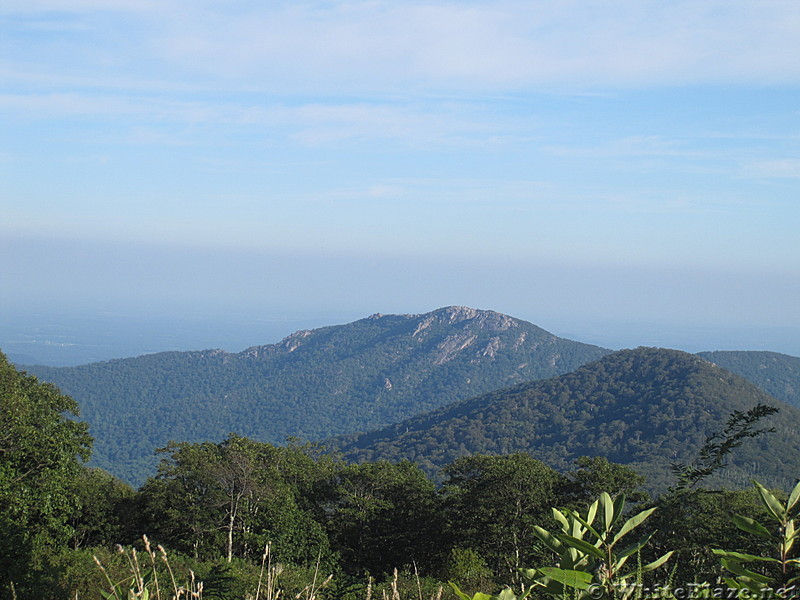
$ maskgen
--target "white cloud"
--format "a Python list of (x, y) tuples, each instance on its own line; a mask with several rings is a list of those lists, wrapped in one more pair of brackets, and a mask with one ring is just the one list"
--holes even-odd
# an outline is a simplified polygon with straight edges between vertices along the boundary
[[(79, 119), (128, 121), (137, 133), (136, 141), (167, 139), (177, 140), (181, 128), (187, 125), (223, 125), (232, 136), (243, 127), (251, 127), (272, 138), (284, 138), (306, 146), (323, 146), (345, 141), (394, 140), (409, 143), (443, 144), (498, 143), (498, 135), (507, 135), (502, 122), (485, 122), (485, 116), (470, 113), (469, 109), (452, 103), (409, 105), (355, 103), (345, 104), (326, 104), (312, 103), (295, 105), (277, 104), (254, 105), (228, 101), (177, 100), (153, 96), (103, 95), (87, 93), (28, 93), (24, 94), (0, 94), (0, 110), (29, 119)], [(154, 130), (148, 123), (171, 128), (169, 132)], [(508, 135), (503, 142), (509, 143), (514, 139)]]
[(743, 174), (749, 177), (762, 178), (779, 178), (800, 179), (800, 159), (791, 158), (782, 159), (755, 161), (743, 164), (742, 169)]
[(57, 12), (67, 14), (79, 14), (91, 11), (147, 12), (155, 10), (159, 7), (169, 3), (168, 1), (163, 3), (156, 0), (6, 0), (0, 7), (0, 14), (33, 15), (44, 13)]
[[(686, 84), (709, 82), (800, 84), (800, 4), (793, 0), (678, 0), (666, 3), (659, 0), (574, 0), (438, 2), (372, 0), (327, 2), (211, 2), (119, 0), (34, 0), (5, 4), (0, 13), (23, 19), (46, 17), (48, 27), (57, 29), (59, 17), (67, 28), (86, 28), (49, 57), (54, 76), (65, 70), (54, 66), (69, 61), (71, 51), (86, 54), (91, 50), (141, 77), (171, 79), (219, 85), (220, 78), (232, 86), (283, 94), (327, 91), (334, 94), (369, 92), (409, 93), (420, 89), (450, 91), (497, 92), (535, 88), (581, 90), (603, 87)], [(36, 60), (49, 60), (37, 44)], [(96, 73), (98, 84), (111, 73)], [(68, 72), (80, 72), (73, 63)], [(115, 35), (107, 35), (110, 23)]]
[(544, 148), (545, 151), (557, 156), (601, 158), (620, 157), (659, 157), (708, 158), (713, 155), (709, 152), (703, 152), (687, 149), (684, 143), (674, 140), (667, 140), (659, 136), (632, 136), (625, 138), (611, 141), (601, 145), (588, 147), (566, 146), (549, 146)]
[(169, 22), (156, 41), (164, 57), (194, 71), (232, 78), (256, 78), (259, 84), (323, 85), (362, 89), (413, 86), (466, 89), (513, 89), (536, 85), (566, 85), (581, 88), (587, 85), (621, 85), (691, 83), (699, 81), (796, 82), (800, 79), (800, 5), (795, 2), (731, 1), (679, 2), (583, 0), (551, 2), (478, 2), (470, 3), (358, 2), (259, 6), (236, 14), (199, 10)]

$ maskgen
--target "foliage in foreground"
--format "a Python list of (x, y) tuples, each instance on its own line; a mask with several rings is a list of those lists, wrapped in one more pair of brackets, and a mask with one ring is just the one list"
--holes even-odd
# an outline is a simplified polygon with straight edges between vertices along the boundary
[(0, 595), (12, 585), (35, 586), (34, 574), (51, 548), (67, 544), (72, 533), (68, 519), (74, 508), (73, 482), (82, 472), (81, 462), (89, 457), (91, 442), (86, 425), (71, 418), (79, 413), (77, 403), (51, 385), (41, 383), (35, 378), (16, 371), (0, 352)]
[(542, 587), (546, 592), (556, 595), (566, 595), (570, 588), (581, 592), (578, 597), (584, 597), (591, 586), (599, 586), (607, 596), (612, 596), (616, 588), (627, 583), (629, 579), (651, 571), (664, 564), (675, 551), (670, 551), (644, 566), (640, 564), (632, 568), (628, 562), (630, 558), (638, 556), (655, 532), (648, 533), (631, 543), (627, 536), (642, 524), (657, 510), (653, 507), (642, 511), (624, 521), (620, 527), (615, 527), (622, 519), (625, 509), (625, 495), (620, 495), (613, 500), (607, 492), (603, 492), (598, 500), (592, 503), (583, 517), (578, 511), (553, 509), (553, 515), (561, 528), (561, 532), (551, 533), (538, 526), (534, 528), (536, 534), (548, 548), (558, 555), (558, 567), (544, 567), (526, 570), (526, 577), (533, 585)]
[[(386, 598), (473, 595), (483, 596), (510, 586), (524, 594), (566, 593), (577, 598), (593, 584), (607, 594), (618, 594), (618, 585), (652, 575), (647, 567), (669, 559), (680, 581), (724, 581), (745, 591), (762, 584), (776, 590), (796, 582), (795, 540), (799, 490), (786, 497), (757, 485), (750, 497), (735, 492), (708, 492), (697, 487), (697, 478), (724, 467), (724, 457), (743, 440), (768, 431), (756, 429), (757, 413), (740, 413), (722, 434), (707, 441), (706, 462), (690, 464), (690, 482), (653, 502), (636, 491), (643, 479), (629, 468), (598, 458), (580, 458), (577, 470), (563, 475), (525, 453), (496, 456), (469, 455), (453, 462), (440, 489), (411, 462), (347, 465), (309, 445), (277, 447), (232, 435), (221, 443), (173, 444), (164, 450), (159, 474), (136, 492), (102, 471), (83, 467), (91, 443), (84, 424), (69, 418), (75, 404), (56, 390), (14, 370), (0, 359), (0, 546), (0, 598), (97, 598), (101, 589), (112, 598), (199, 595), (220, 600), (237, 600), (267, 593), (261, 549), (270, 544), (277, 591), (290, 596), (306, 593), (344, 600), (356, 600), (386, 594)], [(162, 543), (165, 550), (140, 546), (143, 532)], [(732, 506), (740, 515), (732, 523), (720, 517)], [(499, 591), (498, 599), (512, 600), (513, 591)], [(628, 515), (624, 498), (639, 504)], [(550, 505), (560, 531), (552, 532)], [(127, 550), (112, 552), (115, 543), (126, 544)], [(458, 586), (439, 588), (448, 579)], [(600, 497), (587, 511), (587, 500)], [(725, 548), (712, 555), (709, 546)]]
[[(584, 512), (552, 508), (552, 514), (562, 531), (551, 533), (536, 525), (536, 535), (556, 557), (557, 567), (545, 566), (522, 570), (528, 585), (523, 585), (519, 595), (509, 586), (494, 595), (477, 590), (471, 597), (455, 582), (448, 582), (453, 594), (460, 600), (524, 600), (531, 596), (579, 600), (622, 600), (648, 598), (685, 598), (685, 588), (673, 588), (670, 576), (646, 582), (643, 576), (666, 564), (675, 552), (670, 551), (648, 564), (642, 564), (641, 557), (653, 535), (653, 531), (627, 539), (659, 509), (655, 506), (628, 516), (625, 512), (625, 497), (621, 494), (615, 498), (604, 492)], [(777, 557), (752, 555), (728, 550), (714, 550), (728, 576), (712, 582), (690, 581), (692, 598), (719, 597), (720, 592), (736, 598), (795, 598), (800, 577), (800, 562), (792, 548), (799, 533), (795, 523), (800, 511), (800, 482), (796, 485), (784, 503), (759, 483), (753, 482), (762, 503), (775, 521), (771, 529), (744, 515), (733, 515), (730, 520), (739, 530), (774, 543)], [(105, 577), (107, 586), (99, 593), (106, 600), (199, 600), (203, 598), (273, 600), (287, 596), (282, 580), (284, 565), (275, 563), (268, 544), (262, 557), (255, 591), (243, 593), (218, 587), (206, 589), (191, 571), (188, 581), (179, 583), (162, 546), (156, 552), (144, 537), (145, 549), (141, 556), (134, 550), (117, 552), (127, 560), (127, 575), (113, 577), (99, 559), (94, 559)], [(441, 600), (445, 590), (440, 583), (432, 592), (430, 584), (415, 572), (412, 586), (403, 585), (396, 568), (390, 582), (375, 588), (371, 577), (365, 587), (348, 590), (337, 587), (332, 575), (322, 578), (318, 563), (312, 573), (307, 574), (307, 583), (289, 594), (300, 600), (317, 600), (323, 598), (370, 598), (379, 592), (383, 600), (401, 600), (405, 598)], [(755, 563), (764, 568), (750, 570), (745, 563)]]
[[(714, 549), (714, 554), (718, 556), (723, 566), (730, 574), (723, 579), (732, 588), (758, 594), (764, 588), (775, 589), (785, 589), (794, 588), (800, 581), (800, 560), (793, 551), (799, 533), (797, 520), (800, 515), (800, 482), (796, 485), (785, 503), (780, 501), (760, 483), (755, 482), (755, 486), (772, 522), (770, 529), (751, 517), (735, 514), (731, 517), (734, 524), (740, 529), (768, 542), (772, 550), (773, 556), (760, 556), (726, 550)], [(750, 565), (754, 563), (764, 568), (758, 570)]]

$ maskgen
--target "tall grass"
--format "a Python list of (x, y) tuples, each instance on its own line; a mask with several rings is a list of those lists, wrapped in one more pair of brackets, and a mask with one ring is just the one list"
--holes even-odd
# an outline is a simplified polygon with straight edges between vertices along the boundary
[[(110, 589), (106, 591), (101, 590), (101, 595), (107, 600), (202, 600), (203, 587), (202, 582), (197, 582), (194, 573), (190, 571), (189, 581), (179, 584), (176, 579), (174, 572), (169, 562), (166, 551), (161, 545), (157, 545), (158, 553), (153, 549), (147, 536), (143, 536), (145, 551), (149, 565), (140, 563), (139, 554), (135, 549), (126, 550), (117, 545), (117, 551), (127, 559), (130, 573), (120, 581), (113, 581), (109, 573), (98, 558), (94, 555), (94, 560), (105, 577)], [(163, 564), (169, 576), (169, 586), (162, 591), (162, 585), (158, 578), (159, 564)]]
[[(143, 536), (144, 552), (117, 546), (117, 553), (123, 557), (127, 565), (123, 578), (115, 578), (97, 556), (92, 557), (104, 577), (108, 589), (99, 591), (104, 600), (203, 600), (204, 585), (190, 569), (183, 579), (175, 574), (166, 551), (161, 545), (153, 546), (146, 536)], [(299, 592), (287, 595), (280, 585), (285, 566), (274, 560), (272, 546), (269, 542), (265, 547), (260, 566), (257, 584), (253, 593), (244, 595), (241, 600), (319, 600), (323, 600), (329, 593), (334, 575), (321, 576), (319, 558), (309, 581)], [(431, 591), (431, 585), (420, 577), (415, 568), (413, 573), (400, 573), (395, 569), (391, 580), (377, 586), (370, 576), (365, 590), (364, 600), (443, 600), (443, 586), (439, 584)]]
[[(117, 545), (117, 552), (126, 558), (127, 572), (123, 578), (115, 581), (100, 559), (94, 556), (94, 560), (104, 576), (109, 589), (99, 592), (105, 600), (203, 600), (203, 583), (196, 578), (194, 572), (190, 570), (186, 581), (179, 581), (170, 563), (166, 550), (160, 544), (155, 551), (147, 537), (143, 535), (144, 549), (143, 554), (134, 549), (127, 550)], [(273, 554), (271, 544), (267, 542), (262, 558), (257, 585), (254, 594), (246, 594), (242, 600), (279, 600), (284, 597), (284, 592), (279, 585), (279, 580), (284, 571), (284, 567), (281, 563), (273, 562)], [(332, 574), (322, 580), (319, 570), (320, 563), (318, 559), (311, 581), (298, 593), (294, 595), (295, 600), (321, 600), (324, 591), (332, 581)], [(169, 577), (166, 584), (162, 581), (164, 573)], [(159, 578), (159, 569), (162, 573), (162, 579)]]

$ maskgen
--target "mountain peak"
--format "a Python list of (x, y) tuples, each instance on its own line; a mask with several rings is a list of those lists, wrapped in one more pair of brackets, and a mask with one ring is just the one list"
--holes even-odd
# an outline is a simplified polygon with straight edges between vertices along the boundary
[(518, 320), (504, 314), (489, 310), (484, 310), (472, 308), (464, 306), (450, 306), (441, 308), (421, 316), (442, 323), (450, 325), (461, 323), (467, 323), (479, 329), (483, 329), (491, 331), (503, 331), (513, 327), (518, 327), (520, 323)]
[[(251, 347), (237, 354), (179, 353), (125, 360), (118, 364), (88, 366), (80, 369), (39, 372), (75, 397), (94, 430), (96, 463), (125, 475), (152, 457), (153, 450), (176, 438), (178, 430), (184, 441), (219, 439), (229, 432), (279, 444), (291, 435), (313, 440), (380, 427), (453, 402), (523, 381), (550, 377), (570, 371), (609, 352), (602, 348), (561, 339), (529, 323), (499, 313), (453, 305), (421, 315), (375, 315), (346, 324), (297, 331), (277, 343)], [(120, 414), (119, 423), (137, 421), (148, 434), (132, 443), (105, 414)]]
[(462, 306), (449, 306), (433, 311), (433, 314), (445, 318), (450, 322), (457, 322), (474, 318), (483, 313), (494, 312), (492, 311), (482, 311), (470, 307)]

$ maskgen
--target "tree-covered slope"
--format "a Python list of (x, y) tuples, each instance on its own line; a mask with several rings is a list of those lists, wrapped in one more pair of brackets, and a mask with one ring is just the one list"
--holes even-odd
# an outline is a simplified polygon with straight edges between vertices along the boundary
[(579, 456), (603, 456), (612, 461), (632, 466), (647, 476), (652, 489), (663, 489), (671, 481), (670, 464), (692, 461), (710, 433), (721, 430), (733, 411), (745, 411), (760, 403), (780, 406), (781, 414), (768, 420), (778, 431), (744, 443), (736, 452), (724, 474), (728, 484), (747, 484), (752, 476), (786, 488), (800, 473), (800, 411), (771, 397), (747, 381), (697, 356), (674, 350), (642, 348), (612, 353), (571, 373), (543, 381), (526, 383), (457, 403), (371, 433), (342, 438), (334, 442), (351, 460), (409, 459), (432, 471), (460, 457), (474, 453), (504, 454), (523, 450), (557, 469), (568, 469)]
[(380, 427), (447, 404), (522, 381), (546, 378), (570, 371), (609, 352), (603, 348), (561, 339), (531, 324), (495, 312), (450, 306), (424, 315), (375, 315), (349, 324), (297, 332), (276, 344), (253, 347), (235, 355), (221, 351), (171, 352), (65, 368), (25, 367), (28, 371), (56, 385), (77, 400), (95, 439), (93, 463), (129, 481), (139, 482), (155, 467), (154, 449), (171, 441), (221, 441), (230, 431), (253, 439), (281, 444), (291, 435), (313, 440)]
[(762, 351), (716, 351), (698, 353), (699, 356), (747, 379), (763, 390), (776, 398), (794, 406), (800, 408), (800, 358), (793, 356), (779, 353)]
[[(74, 400), (62, 394), (54, 387), (17, 371), (0, 352), (0, 596), (16, 597), (12, 583), (24, 589), (35, 570), (41, 568), (42, 558), (48, 550), (64, 545), (69, 538), (68, 520), (74, 508), (71, 492), (72, 481), (80, 475), (83, 461), (89, 457), (92, 442), (85, 424), (71, 417), (77, 417), (78, 407)], [(19, 597), (29, 597), (22, 592)], [(5, 595), (10, 588), (11, 596)]]

